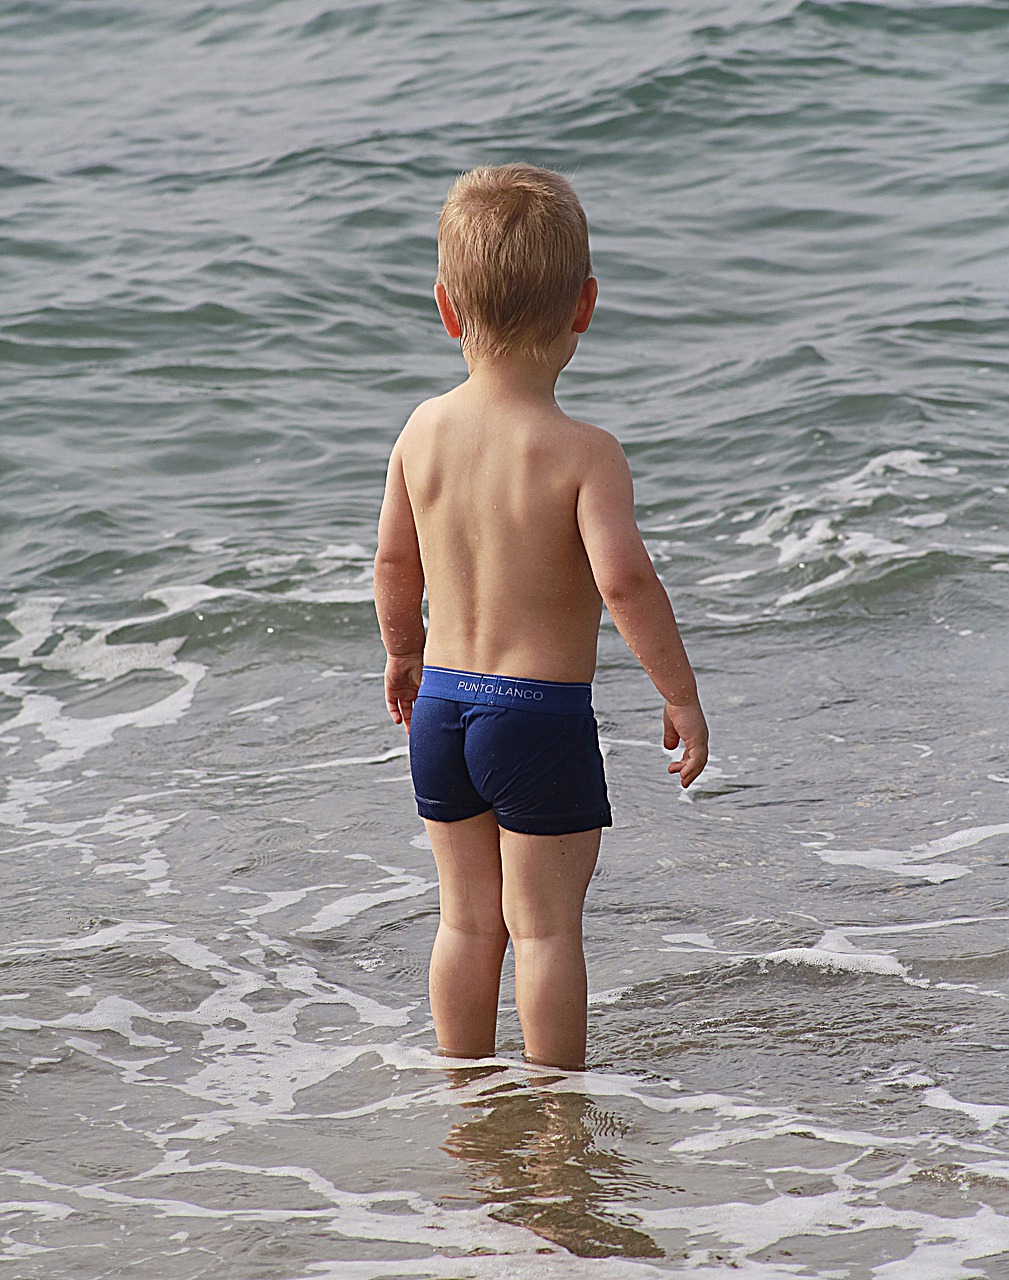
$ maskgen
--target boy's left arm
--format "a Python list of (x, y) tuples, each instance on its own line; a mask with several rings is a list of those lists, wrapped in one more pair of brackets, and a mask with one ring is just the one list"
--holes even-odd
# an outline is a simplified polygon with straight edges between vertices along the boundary
[(387, 657), (385, 676), (385, 693), (388, 710), (395, 724), (403, 723), (409, 733), (410, 721), (422, 674), (425, 633), (421, 608), (424, 578), (415, 523), (404, 476), (400, 448), (398, 442), (391, 455), (383, 504), (380, 518), (374, 576), (376, 610)]

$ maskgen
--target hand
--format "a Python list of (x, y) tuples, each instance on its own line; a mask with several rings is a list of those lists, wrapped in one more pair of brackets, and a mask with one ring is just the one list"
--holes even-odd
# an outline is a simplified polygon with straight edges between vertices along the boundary
[(388, 655), (385, 672), (385, 695), (389, 713), (395, 724), (404, 724), (408, 734), (414, 704), (421, 683), (423, 664), (423, 652), (401, 655)]
[(685, 704), (665, 703), (663, 722), (665, 748), (672, 750), (682, 741), (684, 748), (681, 760), (669, 764), (668, 769), (669, 774), (679, 773), (682, 788), (687, 788), (700, 774), (706, 765), (708, 756), (708, 728), (698, 700)]

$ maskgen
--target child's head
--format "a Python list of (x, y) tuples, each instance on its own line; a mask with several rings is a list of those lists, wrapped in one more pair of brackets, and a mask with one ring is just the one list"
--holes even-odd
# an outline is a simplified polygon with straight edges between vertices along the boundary
[(583, 209), (570, 184), (561, 175), (520, 162), (497, 167), (480, 167), (460, 176), (451, 188), (441, 214), (438, 237), (439, 275), (461, 326), (463, 347), (471, 354), (494, 357), (514, 351), (538, 357), (570, 324), (584, 283), (591, 275), (587, 225)]

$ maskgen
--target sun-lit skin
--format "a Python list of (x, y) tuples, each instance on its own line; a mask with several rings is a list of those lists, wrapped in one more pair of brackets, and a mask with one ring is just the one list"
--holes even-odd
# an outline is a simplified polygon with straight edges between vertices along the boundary
[[(620, 445), (610, 433), (565, 415), (556, 402), (553, 389), (591, 319), (596, 299), (596, 280), (584, 285), (569, 330), (558, 337), (543, 360), (515, 354), (490, 360), (468, 355), (469, 379), (445, 395), (426, 401), (412, 414), (391, 454), (375, 570), (379, 619), (388, 654), (387, 685), (389, 712), (397, 723), (409, 721), (423, 664), (547, 680), (592, 681), (602, 602), (618, 628), (664, 699), (664, 745), (684, 744), (683, 759), (668, 766), (689, 787), (706, 763), (706, 731), (693, 677), (667, 595), (654, 570), (636, 524), (630, 473)], [(436, 300), (447, 332), (458, 339), (459, 325), (444, 287), (437, 285)], [(420, 606), (426, 582), (430, 624), (426, 637)]]
[[(404, 427), (390, 458), (375, 565), (375, 599), (387, 659), (385, 689), (390, 717), (408, 731), (424, 665), (559, 682), (592, 682), (603, 603), (663, 699), (663, 742), (668, 749), (683, 744), (683, 757), (667, 766), (685, 788), (697, 778), (707, 761), (707, 730), (695, 682), (668, 599), (637, 529), (630, 472), (621, 447), (610, 433), (564, 414), (555, 400), (555, 384), (591, 320), (598, 295), (592, 276), (583, 283), (566, 324), (551, 341), (532, 354), (514, 348), (491, 355), (463, 341), (469, 376), (460, 386), (419, 406)], [(425, 821), (439, 873), (441, 917), (431, 959), (430, 996), (440, 1051), (455, 1057), (493, 1055), (501, 965), (509, 938), (515, 951), (516, 999), (528, 1060), (567, 1069), (583, 1068), (586, 1048), (587, 986), (582, 940), (582, 903), (598, 857), (601, 828), (554, 836), (524, 834), (504, 829), (490, 812), (455, 822)], [(445, 285), (437, 283), (434, 295), (445, 329), (457, 341), (464, 331)], [(425, 585), (430, 615), (426, 634), (421, 610)]]

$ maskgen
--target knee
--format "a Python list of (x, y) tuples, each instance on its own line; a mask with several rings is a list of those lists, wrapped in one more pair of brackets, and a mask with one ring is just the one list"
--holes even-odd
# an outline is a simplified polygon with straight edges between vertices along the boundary
[(581, 944), (582, 932), (581, 917), (572, 918), (539, 912), (515, 912), (505, 911), (504, 916), (505, 926), (517, 952), (525, 945), (553, 943), (560, 945)]
[(442, 910), (441, 926), (466, 938), (475, 944), (481, 943), (488, 946), (500, 946), (502, 950), (506, 946), (509, 936), (503, 917), (499, 911), (464, 911), (455, 910), (447, 912)]
[(502, 915), (509, 934), (516, 948), (523, 942), (545, 942), (549, 940), (580, 942), (582, 934), (582, 900), (563, 895), (552, 896), (547, 892), (539, 894), (505, 892), (502, 896)]

